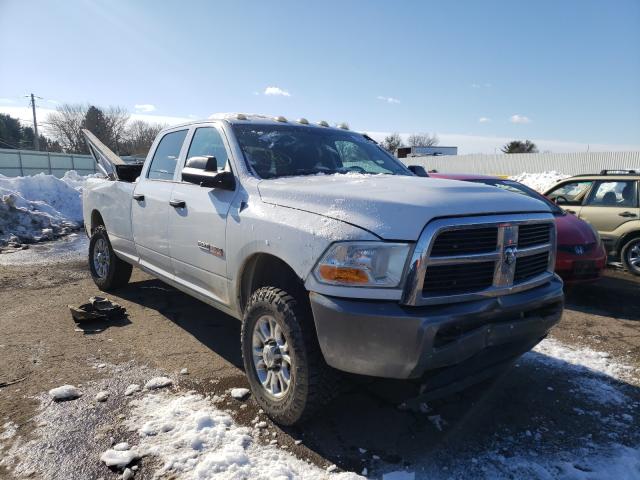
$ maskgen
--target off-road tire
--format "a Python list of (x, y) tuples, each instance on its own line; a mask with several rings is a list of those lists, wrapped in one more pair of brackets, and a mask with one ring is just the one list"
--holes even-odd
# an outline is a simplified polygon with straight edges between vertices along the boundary
[[(112, 248), (108, 235), (104, 226), (99, 226), (93, 231), (89, 245), (89, 250), (88, 261), (91, 274), (93, 280), (100, 290), (106, 291), (110, 291), (124, 286), (128, 283), (132, 273), (132, 265), (120, 259), (115, 253)], [(107, 246), (109, 258), (109, 263), (106, 275), (100, 276), (97, 272), (94, 263), (94, 251), (96, 244), (100, 240), (104, 240)]]
[(635, 266), (630, 263), (630, 255), (633, 250), (640, 247), (640, 237), (636, 237), (628, 241), (624, 246), (621, 251), (621, 259), (624, 266), (629, 272), (637, 276), (640, 276), (640, 266)]
[[(340, 374), (325, 363), (317, 340), (310, 307), (306, 299), (298, 300), (283, 290), (275, 287), (262, 287), (254, 292), (248, 301), (242, 323), (241, 342), (245, 371), (255, 399), (264, 411), (277, 423), (284, 425), (293, 425), (305, 421), (333, 398), (339, 392)], [(292, 363), (290, 386), (282, 398), (272, 398), (261, 384), (253, 362), (252, 343), (254, 324), (265, 315), (271, 315), (276, 319), (286, 338)]]

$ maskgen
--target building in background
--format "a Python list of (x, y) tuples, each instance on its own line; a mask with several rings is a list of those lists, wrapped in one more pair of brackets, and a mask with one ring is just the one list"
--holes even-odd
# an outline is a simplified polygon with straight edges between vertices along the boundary
[(428, 156), (451, 155), (457, 155), (458, 146), (415, 146), (411, 147), (399, 147), (396, 153), (398, 158), (405, 158), (415, 156)]

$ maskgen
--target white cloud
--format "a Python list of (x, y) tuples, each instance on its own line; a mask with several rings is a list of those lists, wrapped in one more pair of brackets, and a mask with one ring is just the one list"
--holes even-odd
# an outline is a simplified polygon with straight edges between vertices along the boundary
[(400, 102), (400, 100), (396, 98), (392, 97), (380, 96), (375, 97), (379, 100), (383, 101), (390, 104), (399, 104)]
[(478, 83), (473, 83), (472, 82), (471, 87), (475, 89), (486, 88), (491, 88), (492, 86), (492, 84), (487, 82), (487, 83), (480, 84)]
[(487, 117), (480, 117), (478, 120), (479, 123), (487, 123), (491, 122), (491, 119)]
[(271, 96), (282, 96), (289, 97), (291, 96), (289, 92), (279, 87), (273, 86), (268, 86), (270, 87), (266, 87), (264, 91), (264, 95)]
[(531, 120), (527, 117), (523, 115), (517, 114), (515, 114), (510, 117), (510, 122), (516, 124), (526, 124), (531, 123)]
[(149, 113), (155, 111), (156, 109), (155, 105), (151, 104), (137, 104), (133, 106), (137, 113)]
[(61, 104), (61, 102), (51, 99), (47, 99), (46, 102), (52, 105), (53, 105), (57, 106)]
[(15, 100), (14, 100), (10, 98), (0, 98), (0, 103), (5, 104), (12, 104), (16, 103)]
[(479, 84), (474, 83), (470, 85), (472, 86), (470, 87), (477, 89), (481, 87), (481, 85)]

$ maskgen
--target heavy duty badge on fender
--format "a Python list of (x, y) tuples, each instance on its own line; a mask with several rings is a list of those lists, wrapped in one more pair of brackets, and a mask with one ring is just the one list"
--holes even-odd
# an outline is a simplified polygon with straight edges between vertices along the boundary
[(220, 248), (212, 246), (212, 245), (206, 242), (197, 240), (197, 244), (200, 249), (206, 250), (218, 257), (223, 257), (224, 253), (224, 250)]

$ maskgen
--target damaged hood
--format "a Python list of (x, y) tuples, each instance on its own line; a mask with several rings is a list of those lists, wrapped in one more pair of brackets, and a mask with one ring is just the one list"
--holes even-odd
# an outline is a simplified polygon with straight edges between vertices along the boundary
[(407, 176), (347, 174), (303, 176), (263, 180), (257, 184), (261, 199), (266, 203), (302, 210), (347, 222), (367, 230), (384, 239), (415, 241), (426, 224), (432, 219), (439, 217), (504, 213), (550, 212), (549, 207), (543, 202), (520, 194), (510, 193), (494, 187), (467, 182)]

